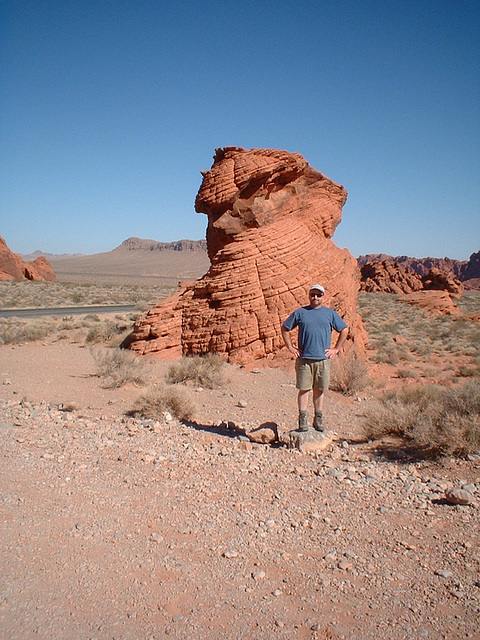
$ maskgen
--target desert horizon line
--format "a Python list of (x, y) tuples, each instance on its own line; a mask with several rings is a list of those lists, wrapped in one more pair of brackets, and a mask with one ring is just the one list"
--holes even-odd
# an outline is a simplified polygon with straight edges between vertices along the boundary
[[(41, 249), (37, 249), (32, 252), (16, 252), (24, 258), (42, 256), (49, 257), (70, 258), (68, 257), (92, 256), (111, 252), (123, 248), (130, 241), (138, 241), (144, 243), (152, 243), (166, 246), (158, 247), (161, 250), (165, 250), (180, 243), (194, 243), (198, 245), (204, 244), (206, 248), (206, 238), (201, 238), (197, 239), (184, 237), (176, 240), (170, 241), (157, 240), (152, 238), (142, 238), (138, 236), (129, 236), (118, 245), (110, 249), (88, 253), (77, 252), (73, 253), (69, 252), (49, 252)], [(450, 260), (460, 262), (467, 262), (479, 250), (471, 252), (470, 255), (461, 259), (452, 257), (447, 255), (443, 256), (427, 255), (421, 256), (404, 253), (394, 255), (385, 251), (371, 251), (354, 256), (357, 260), (369, 256), (383, 256), (392, 258), (429, 259), (437, 259)], [(147, 247), (137, 247), (135, 248), (130, 248), (130, 250), (147, 250)], [(197, 249), (201, 250), (200, 245)], [(342, 247), (348, 249), (348, 247)]]

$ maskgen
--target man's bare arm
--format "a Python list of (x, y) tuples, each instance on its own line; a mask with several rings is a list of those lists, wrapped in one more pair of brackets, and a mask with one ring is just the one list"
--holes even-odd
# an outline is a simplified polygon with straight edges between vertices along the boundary
[(292, 344), (291, 336), (289, 331), (282, 325), (281, 330), (283, 339), (285, 344), (290, 352), (297, 358), (301, 357), (301, 353), (299, 349)]
[(338, 354), (341, 350), (347, 338), (348, 334), (348, 327), (343, 329), (340, 333), (335, 347), (327, 349), (324, 351), (328, 358)]

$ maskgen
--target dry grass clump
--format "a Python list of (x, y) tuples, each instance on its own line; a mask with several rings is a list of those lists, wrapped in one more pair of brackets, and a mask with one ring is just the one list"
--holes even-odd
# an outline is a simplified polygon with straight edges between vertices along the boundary
[(35, 319), (34, 321), (23, 321), (16, 318), (12, 318), (4, 319), (0, 318), (0, 344), (18, 344), (26, 342), (32, 342), (42, 340), (52, 334), (56, 328), (56, 322), (50, 318)]
[(104, 388), (118, 388), (129, 383), (137, 385), (142, 385), (147, 382), (149, 375), (148, 367), (150, 363), (140, 359), (132, 352), (118, 349), (103, 349), (99, 350), (92, 350), (91, 352), (96, 364), (97, 370), (96, 375), (104, 380)]
[(332, 360), (331, 367), (331, 379), (330, 388), (340, 392), (348, 396), (354, 395), (362, 391), (370, 384), (369, 369), (365, 361), (357, 356), (349, 354), (350, 355), (342, 355)]
[(213, 353), (209, 353), (203, 356), (192, 356), (184, 357), (178, 362), (170, 366), (167, 372), (166, 381), (171, 384), (186, 383), (190, 383), (197, 386), (213, 389), (223, 386), (226, 382), (226, 376), (225, 371), (226, 361), (220, 355)]
[(377, 439), (387, 436), (397, 436), (405, 440), (412, 449), (421, 457), (438, 457), (446, 455), (464, 456), (469, 453), (478, 453), (480, 449), (480, 380), (471, 380), (462, 386), (449, 389), (437, 385), (406, 387), (400, 390), (385, 393), (376, 404), (367, 411), (365, 422), (366, 437)]
[(166, 387), (162, 385), (156, 385), (151, 388), (137, 400), (133, 408), (132, 413), (148, 419), (161, 419), (167, 411), (176, 418), (181, 421), (189, 421), (193, 419), (196, 410), (193, 402), (184, 389), (177, 387)]
[(119, 346), (132, 329), (133, 321), (130, 321), (123, 316), (115, 316), (115, 320), (106, 319), (102, 322), (97, 323), (90, 328), (85, 338), (85, 344), (94, 344), (101, 343), (108, 344), (111, 346)]
[(396, 375), (400, 378), (406, 379), (407, 378), (415, 379), (419, 376), (419, 372), (413, 369), (404, 368), (400, 368), (396, 370)]

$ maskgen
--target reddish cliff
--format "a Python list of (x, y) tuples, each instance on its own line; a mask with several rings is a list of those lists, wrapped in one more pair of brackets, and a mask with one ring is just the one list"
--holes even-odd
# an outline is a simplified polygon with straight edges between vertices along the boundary
[(348, 348), (363, 352), (365, 335), (356, 307), (360, 276), (355, 259), (348, 251), (337, 248), (331, 238), (341, 219), (341, 212), (347, 196), (345, 189), (311, 167), (300, 154), (276, 150), (227, 147), (216, 151), (211, 171), (205, 173), (195, 204), (197, 211), (208, 215), (207, 244), (212, 267), (202, 279), (184, 286), (182, 290), (153, 308), (136, 324), (129, 347), (141, 354), (154, 353), (161, 357), (206, 353), (210, 351), (227, 354), (230, 361), (243, 363), (274, 354), (283, 347), (280, 328), (287, 315), (297, 307), (308, 303), (308, 290), (311, 283), (320, 281), (326, 288), (326, 304), (336, 309), (345, 319), (352, 331)]
[(361, 267), (361, 290), (368, 292), (382, 292), (400, 294), (420, 290), (423, 288), (422, 280), (417, 274), (406, 270), (397, 263), (385, 260), (368, 262)]
[(20, 256), (12, 252), (8, 247), (4, 239), (0, 236), (0, 280), (26, 280), (49, 281), (55, 281), (56, 277), (54, 272), (50, 264), (46, 258), (42, 257), (37, 258), (31, 262), (24, 262)]
[(403, 268), (406, 272), (415, 273), (423, 277), (428, 276), (430, 272), (436, 270), (445, 274), (448, 274), (451, 278), (464, 284), (465, 289), (480, 289), (480, 251), (471, 255), (468, 261), (463, 261), (447, 258), (413, 258), (406, 256), (401, 256), (393, 257), (386, 254), (371, 254), (363, 255), (358, 257), (358, 264), (360, 268), (373, 263), (385, 263), (383, 262), (395, 263), (399, 268)]

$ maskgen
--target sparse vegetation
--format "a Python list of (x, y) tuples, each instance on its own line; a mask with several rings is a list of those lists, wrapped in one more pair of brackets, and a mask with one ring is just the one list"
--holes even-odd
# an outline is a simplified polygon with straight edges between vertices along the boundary
[(171, 286), (151, 285), (146, 286), (130, 285), (86, 284), (55, 282), (18, 281), (5, 281), (0, 283), (0, 308), (6, 309), (25, 308), (45, 308), (71, 306), (78, 306), (124, 304), (136, 305), (139, 310), (146, 310), (167, 296), (175, 289)]
[(210, 353), (203, 356), (194, 356), (184, 357), (177, 363), (171, 365), (167, 373), (166, 378), (167, 382), (171, 384), (186, 383), (188, 382), (196, 386), (204, 387), (210, 389), (221, 387), (226, 383), (225, 371), (226, 361), (219, 354)]
[(0, 344), (17, 344), (27, 342), (32, 342), (42, 340), (53, 333), (56, 329), (56, 322), (50, 318), (35, 319), (34, 321), (22, 321), (16, 318), (0, 319)]
[(113, 320), (107, 316), (100, 316), (92, 314), (88, 314), (84, 316), (80, 315), (59, 317), (59, 316), (34, 317), (25, 319), (16, 317), (0, 318), (0, 344), (16, 344), (46, 340), (69, 340), (75, 342), (84, 342), (89, 345), (101, 343), (118, 346), (127, 334), (132, 330), (134, 321), (139, 317), (135, 314), (124, 314), (116, 315)]
[(102, 349), (98, 350), (92, 350), (92, 355), (96, 363), (97, 371), (97, 376), (103, 379), (105, 388), (117, 388), (123, 386), (128, 383), (139, 385), (145, 384), (148, 379), (148, 362), (141, 359), (132, 352), (118, 349)]
[(185, 390), (178, 387), (167, 387), (160, 385), (156, 385), (150, 389), (137, 400), (132, 410), (132, 414), (137, 414), (149, 419), (161, 419), (166, 411), (181, 421), (187, 421), (192, 420), (195, 414), (195, 406)]
[(354, 395), (365, 389), (370, 382), (368, 371), (369, 371), (367, 363), (362, 359), (354, 355), (342, 355), (332, 360), (331, 369), (331, 388), (344, 394), (350, 396)]
[(85, 339), (86, 344), (95, 344), (99, 343), (108, 344), (111, 346), (119, 346), (124, 338), (125, 338), (132, 329), (132, 322), (128, 322), (123, 316), (115, 316), (114, 320), (107, 319), (100, 323), (95, 324), (88, 332)]
[[(476, 322), (463, 318), (438, 314), (432, 314), (422, 309), (403, 303), (398, 296), (390, 294), (359, 292), (359, 308), (369, 339), (369, 346), (375, 353), (370, 356), (374, 362), (399, 367), (400, 372), (411, 370), (398, 365), (406, 362), (422, 367), (426, 363), (425, 371), (435, 372), (437, 379), (449, 370), (457, 371), (457, 378), (474, 375), (478, 376), (480, 353), (480, 326)], [(480, 311), (480, 292), (466, 292), (457, 303), (462, 313), (474, 313)], [(457, 361), (459, 357), (464, 360), (452, 368), (452, 362)]]
[(471, 453), (477, 453), (480, 449), (480, 381), (472, 380), (464, 385), (449, 389), (433, 385), (425, 386), (417, 385), (386, 393), (367, 411), (365, 427), (367, 437), (377, 439), (387, 436), (396, 436), (401, 438), (421, 457), (437, 457), (445, 455), (456, 455), (461, 456)]

